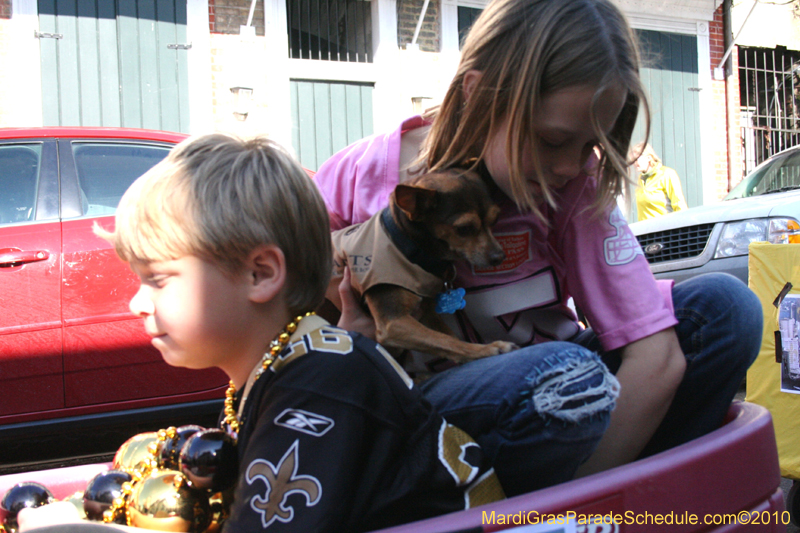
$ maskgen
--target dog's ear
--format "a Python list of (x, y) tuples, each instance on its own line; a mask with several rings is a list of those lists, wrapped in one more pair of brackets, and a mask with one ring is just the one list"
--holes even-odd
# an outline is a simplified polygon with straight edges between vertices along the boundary
[(417, 220), (423, 217), (426, 213), (435, 208), (436, 203), (437, 191), (430, 189), (408, 185), (398, 184), (394, 192), (395, 202), (411, 221)]

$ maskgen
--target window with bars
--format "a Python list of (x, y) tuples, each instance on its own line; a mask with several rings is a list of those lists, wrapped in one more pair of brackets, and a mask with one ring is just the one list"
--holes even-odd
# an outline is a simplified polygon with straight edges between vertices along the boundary
[(460, 49), (468, 32), (475, 21), (484, 9), (459, 5), (457, 9), (459, 42), (459, 49)]
[(369, 0), (286, 0), (288, 33), (289, 37), (289, 58), (300, 59), (371, 63), (373, 59), (372, 46), (372, 33), (371, 4)]
[(800, 52), (789, 50), (783, 47), (772, 49), (739, 47), (739, 72), (743, 161), (745, 174), (772, 155), (792, 146), (800, 145), (800, 56)]

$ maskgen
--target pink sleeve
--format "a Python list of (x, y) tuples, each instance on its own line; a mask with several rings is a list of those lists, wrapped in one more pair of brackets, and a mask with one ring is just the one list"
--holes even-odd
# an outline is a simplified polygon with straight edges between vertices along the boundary
[(563, 260), (566, 273), (567, 289), (587, 317), (605, 350), (616, 349), (677, 324), (672, 307), (671, 288), (673, 282), (656, 282), (640, 247), (619, 209), (614, 205), (599, 215), (595, 215), (592, 203), (595, 197), (594, 180), (587, 177), (583, 184), (575, 183), (575, 189), (569, 192), (577, 201), (560, 212), (558, 218), (565, 217), (553, 226), (560, 229), (552, 243)]
[(314, 178), (327, 206), (332, 230), (340, 229), (366, 220), (386, 206), (390, 195), (399, 181), (399, 163), (400, 139), (404, 124), (400, 128), (386, 135), (377, 135), (360, 140), (335, 154), (321, 166)]
[(668, 279), (657, 279), (656, 282), (658, 288), (670, 312), (674, 315), (674, 309), (672, 299), (672, 290), (674, 286), (674, 280)]

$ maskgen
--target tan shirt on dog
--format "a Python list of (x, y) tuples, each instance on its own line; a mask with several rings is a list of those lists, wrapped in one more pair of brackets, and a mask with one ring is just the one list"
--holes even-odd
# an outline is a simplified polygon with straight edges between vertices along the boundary
[(381, 222), (381, 211), (367, 221), (333, 232), (332, 237), (334, 257), (334, 282), (337, 286), (343, 275), (344, 261), (349, 265), (351, 273), (351, 285), (362, 295), (371, 287), (381, 284), (388, 284), (402, 287), (422, 297), (435, 298), (443, 289), (444, 283), (442, 279), (428, 272), (419, 266), (409, 261), (394, 244)]

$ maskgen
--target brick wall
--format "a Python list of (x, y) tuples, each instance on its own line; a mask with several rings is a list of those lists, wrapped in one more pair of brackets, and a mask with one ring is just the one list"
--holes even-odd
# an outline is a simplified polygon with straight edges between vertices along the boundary
[[(417, 43), (422, 51), (431, 52), (440, 52), (440, 2), (436, 0), (431, 0), (428, 5), (425, 17), (417, 39)], [(398, 46), (402, 47), (412, 41), (416, 26), (424, 4), (424, 0), (397, 0), (398, 33)]]
[(208, 0), (209, 18), (209, 31), (213, 33), (215, 28), (215, 8), (216, 0)]
[[(252, 0), (208, 0), (209, 18), (209, 28), (212, 33), (231, 34), (239, 35), (240, 31), (240, 26), (246, 25)], [(252, 23), (256, 30), (256, 35), (263, 36), (265, 24), (264, 21), (263, 1), (256, 2)]]
[[(712, 73), (713, 139), (710, 140), (714, 156), (714, 194), (717, 199), (721, 198), (729, 191), (729, 187), (735, 186), (742, 179), (741, 133), (739, 123), (740, 110), (738, 68), (738, 54), (735, 47), (731, 54), (734, 74), (727, 80), (715, 80), (713, 69), (720, 63), (725, 51), (723, 25), (722, 4), (714, 12), (714, 18), (709, 25), (710, 41), (710, 58)], [(728, 154), (729, 138), (733, 150)], [(730, 130), (728, 122), (729, 114), (732, 119)]]
[(11, 19), (11, 0), (0, 0), (0, 19)]

